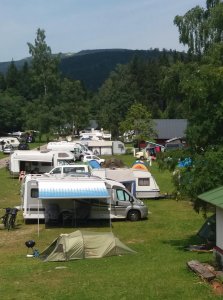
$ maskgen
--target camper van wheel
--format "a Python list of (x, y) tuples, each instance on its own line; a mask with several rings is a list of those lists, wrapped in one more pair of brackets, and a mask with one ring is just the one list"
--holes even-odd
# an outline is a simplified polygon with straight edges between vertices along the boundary
[(136, 210), (130, 210), (128, 213), (128, 217), (127, 215), (128, 220), (132, 221), (136, 221), (140, 220), (140, 212)]

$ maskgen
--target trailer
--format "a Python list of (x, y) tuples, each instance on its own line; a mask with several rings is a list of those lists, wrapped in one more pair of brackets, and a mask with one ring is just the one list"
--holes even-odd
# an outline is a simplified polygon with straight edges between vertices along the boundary
[(37, 150), (16, 150), (10, 155), (9, 162), (9, 170), (11, 175), (17, 177), (20, 173), (22, 171), (26, 173), (44, 173), (49, 172), (53, 168), (59, 165), (70, 164), (74, 162), (74, 154), (68, 151), (55, 151), (45, 150), (41, 151)]
[(160, 189), (155, 179), (149, 171), (137, 169), (129, 168), (101, 168), (99, 169), (92, 169), (92, 174), (100, 177), (115, 180), (121, 183), (132, 193), (139, 199), (156, 198), (160, 198)]
[(58, 178), (48, 177), (43, 175), (29, 174), (24, 177), (21, 188), (21, 208), (23, 212), (24, 221), (42, 219), (46, 222), (53, 219), (64, 224), (68, 216), (75, 222), (78, 220), (113, 219), (127, 219), (134, 221), (146, 218), (148, 215), (148, 208), (142, 201), (137, 199), (120, 183), (110, 180), (106, 180), (95, 176), (87, 177), (68, 177)]

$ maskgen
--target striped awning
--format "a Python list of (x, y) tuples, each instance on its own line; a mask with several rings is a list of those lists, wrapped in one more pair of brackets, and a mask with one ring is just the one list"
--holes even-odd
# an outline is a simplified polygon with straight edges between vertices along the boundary
[(63, 181), (38, 181), (39, 194), (39, 198), (42, 199), (78, 199), (82, 198), (86, 199), (97, 198), (108, 198), (109, 194), (103, 181)]

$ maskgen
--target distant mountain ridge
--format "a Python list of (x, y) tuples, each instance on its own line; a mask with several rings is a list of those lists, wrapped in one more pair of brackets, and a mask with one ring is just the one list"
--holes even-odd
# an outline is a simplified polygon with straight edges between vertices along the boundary
[[(114, 70), (118, 64), (126, 64), (130, 62), (134, 58), (132, 57), (138, 56), (144, 59), (154, 58), (158, 58), (162, 53), (158, 49), (150, 50), (139, 50), (117, 49), (96, 49), (94, 50), (83, 50), (79, 52), (75, 53), (60, 53), (61, 57), (60, 68), (62, 75), (69, 78), (82, 81), (85, 87), (90, 90), (95, 91), (100, 87), (109, 76), (110, 72)], [(19, 69), (23, 66), (26, 61), (30, 63), (31, 57), (29, 57), (14, 62), (17, 68)], [(0, 73), (5, 74), (11, 61), (9, 62), (0, 62)]]

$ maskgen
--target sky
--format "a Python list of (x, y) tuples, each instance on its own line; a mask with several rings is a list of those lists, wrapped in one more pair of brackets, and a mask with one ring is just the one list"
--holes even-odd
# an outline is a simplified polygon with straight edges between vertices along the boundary
[(189, 10), (197, 5), (205, 8), (206, 0), (0, 0), (0, 62), (4, 62), (13, 60), (16, 61), (24, 58), (30, 56), (27, 43), (34, 44), (38, 27), (45, 31), (47, 45), (51, 48), (52, 53), (67, 53), (71, 52), (75, 53), (82, 50), (99, 49), (110, 49), (114, 48), (127, 49), (136, 49), (147, 50), (151, 48), (184, 50), (188, 50), (183, 45), (179, 44), (179, 36), (178, 29), (173, 23), (175, 15), (183, 15)]

